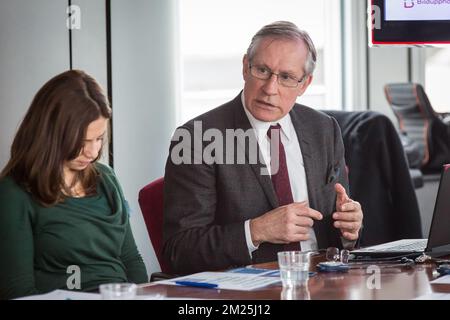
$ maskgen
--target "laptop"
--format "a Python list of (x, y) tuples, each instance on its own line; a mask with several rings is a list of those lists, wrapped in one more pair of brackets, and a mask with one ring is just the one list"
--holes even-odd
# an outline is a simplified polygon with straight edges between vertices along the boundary
[(351, 252), (356, 258), (364, 257), (373, 258), (409, 256), (408, 257), (418, 256), (424, 253), (433, 257), (436, 257), (450, 254), (450, 164), (445, 164), (441, 176), (433, 214), (432, 222), (430, 227), (428, 239), (405, 239), (386, 243), (355, 250)]

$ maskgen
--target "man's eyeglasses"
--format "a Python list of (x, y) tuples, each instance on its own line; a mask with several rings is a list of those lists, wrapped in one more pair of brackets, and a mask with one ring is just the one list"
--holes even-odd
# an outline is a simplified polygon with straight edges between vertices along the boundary
[(349, 250), (344, 250), (346, 249), (340, 250), (335, 247), (328, 247), (326, 251), (326, 257), (327, 261), (337, 262), (341, 262), (346, 264), (349, 262), (349, 258), (350, 254)]
[(250, 64), (249, 66), (251, 75), (257, 78), (262, 80), (266, 80), (270, 79), (273, 75), (277, 76), (277, 80), (280, 85), (286, 87), (293, 88), (297, 87), (299, 83), (302, 83), (306, 78), (306, 74), (300, 79), (288, 73), (282, 72), (277, 74), (267, 67), (262, 65), (254, 65)]

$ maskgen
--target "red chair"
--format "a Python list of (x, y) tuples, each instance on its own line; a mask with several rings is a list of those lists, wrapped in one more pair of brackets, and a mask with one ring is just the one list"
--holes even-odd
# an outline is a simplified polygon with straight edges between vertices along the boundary
[(140, 191), (138, 200), (152, 245), (161, 268), (162, 273), (152, 273), (150, 281), (153, 281), (157, 278), (170, 278), (169, 274), (171, 273), (170, 268), (166, 261), (164, 259), (162, 254), (163, 238), (162, 232), (163, 226), (163, 200), (164, 178), (160, 178), (143, 187)]

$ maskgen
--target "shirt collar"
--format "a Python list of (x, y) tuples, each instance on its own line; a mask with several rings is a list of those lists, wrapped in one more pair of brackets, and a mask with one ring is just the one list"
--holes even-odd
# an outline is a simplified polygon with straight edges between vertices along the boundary
[(241, 98), (242, 104), (245, 112), (252, 126), (257, 132), (259, 137), (266, 136), (268, 130), (271, 125), (276, 125), (277, 123), (281, 125), (282, 132), (289, 142), (291, 140), (293, 131), (293, 126), (289, 112), (282, 118), (277, 121), (273, 122), (269, 122), (261, 121), (255, 118), (248, 110), (245, 104), (244, 90), (242, 91)]

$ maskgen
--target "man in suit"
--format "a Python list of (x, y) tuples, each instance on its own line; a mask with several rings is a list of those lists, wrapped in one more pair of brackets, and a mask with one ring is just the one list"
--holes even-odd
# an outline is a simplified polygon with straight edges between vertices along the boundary
[[(276, 252), (288, 249), (314, 250), (331, 246), (348, 248), (354, 246), (358, 238), (363, 216), (360, 204), (347, 197), (348, 180), (345, 167), (344, 150), (340, 130), (334, 118), (296, 103), (296, 98), (304, 93), (311, 82), (316, 60), (316, 50), (308, 34), (289, 22), (276, 22), (264, 27), (254, 36), (243, 60), (244, 89), (235, 99), (188, 122), (177, 130), (173, 138), (166, 166), (164, 201), (164, 255), (176, 273), (182, 274), (208, 270), (214, 270), (276, 260)], [(230, 130), (235, 133), (234, 138), (217, 145), (227, 146), (212, 152), (213, 161), (205, 158), (208, 142), (221, 136), (230, 138)], [(256, 143), (259, 162), (253, 163), (255, 152), (252, 143)], [(239, 132), (251, 132), (243, 144)], [(245, 162), (239, 161), (239, 152), (245, 152)], [(264, 173), (264, 166), (271, 174)]]

